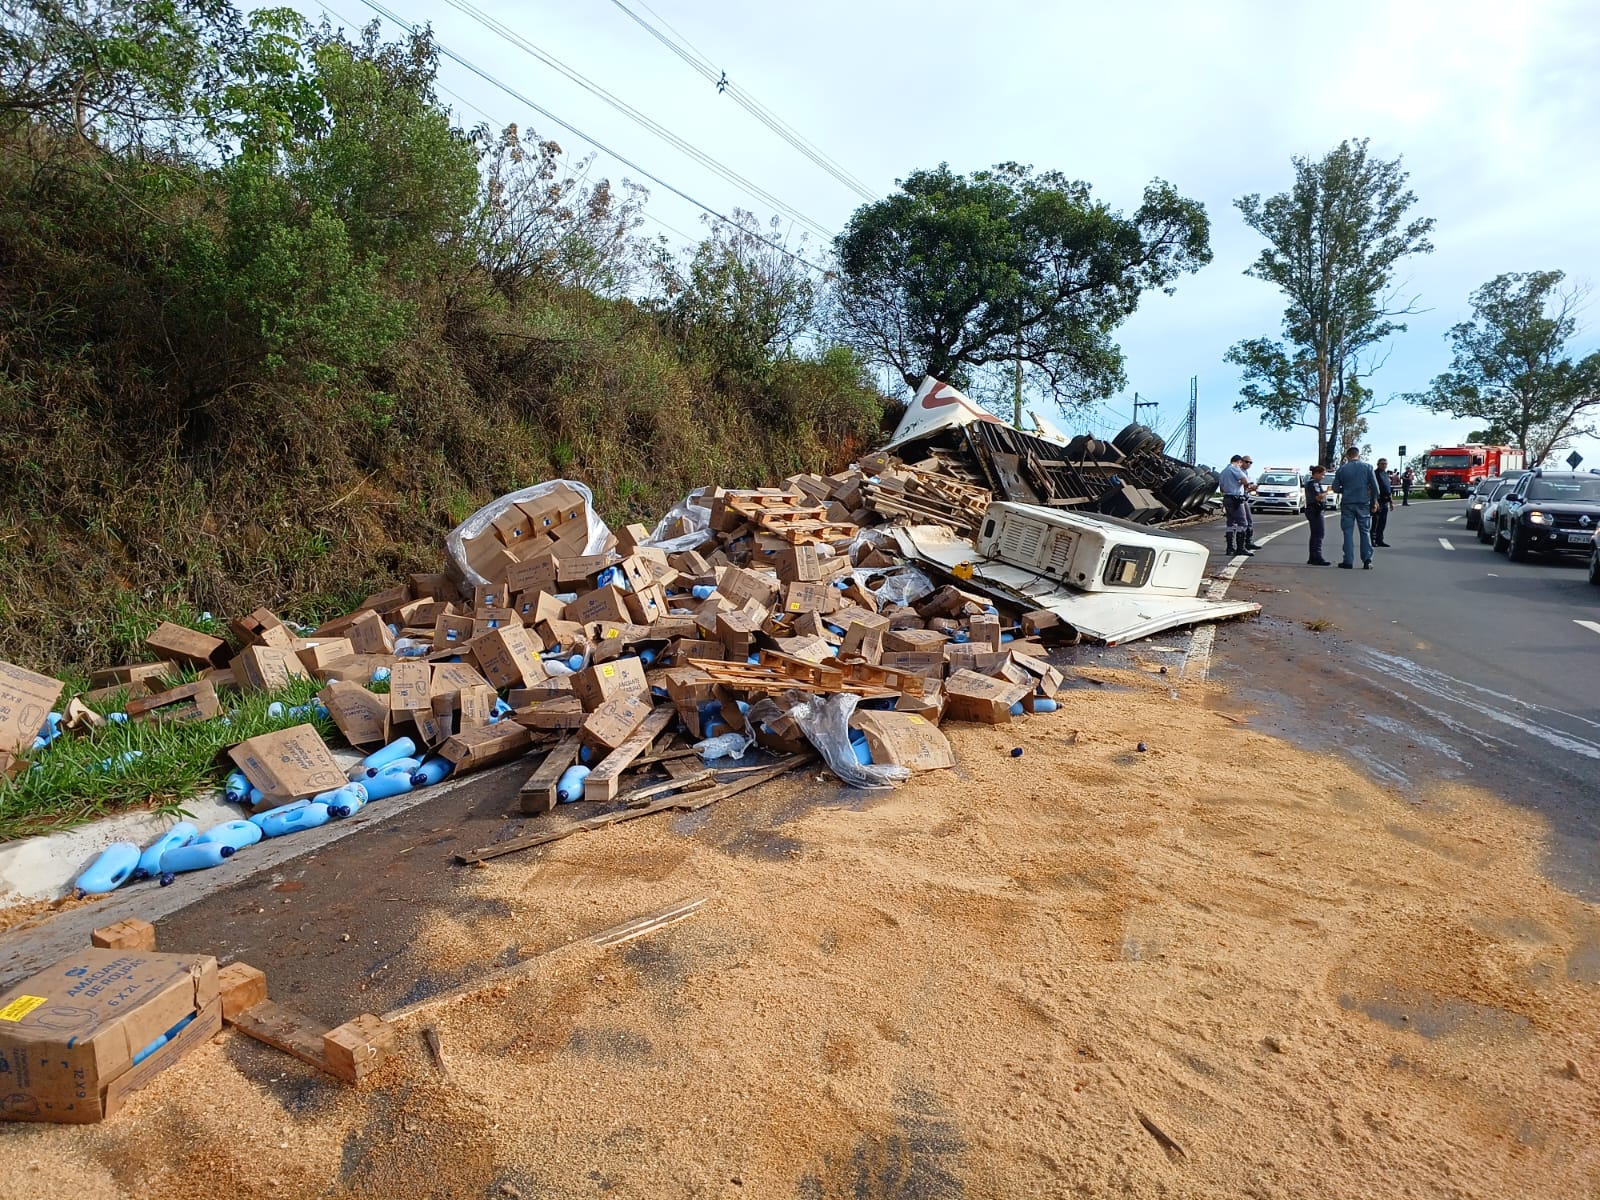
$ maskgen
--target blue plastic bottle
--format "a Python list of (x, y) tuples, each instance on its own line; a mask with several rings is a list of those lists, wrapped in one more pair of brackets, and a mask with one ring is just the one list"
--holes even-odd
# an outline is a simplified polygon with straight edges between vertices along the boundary
[(310, 802), (308, 803), (286, 806), (258, 815), (254, 820), (265, 837), (273, 838), (304, 829), (314, 828), (327, 823), (331, 815), (326, 804)]
[(714, 585), (694, 585), (691, 589), (691, 593), (694, 599), (702, 601), (709, 599), (716, 590)]
[(137, 868), (140, 860), (140, 849), (136, 844), (129, 842), (117, 842), (107, 847), (77, 879), (75, 885), (79, 895), (110, 893), (129, 879)]
[(368, 766), (357, 779), (352, 779), (353, 784), (363, 784), (370, 779), (375, 779), (382, 774), (388, 774), (392, 771), (404, 771), (409, 774), (423, 764), (421, 758), (392, 758), (381, 766)]
[(368, 802), (389, 798), (393, 796), (407, 793), (414, 789), (413, 776), (415, 770), (420, 768), (420, 763), (413, 771), (386, 771), (365, 783)]
[(1010, 715), (1015, 716), (1023, 715), (1024, 711), (1023, 704), (1019, 701), (1010, 707)]
[(189, 822), (178, 822), (142, 852), (133, 876), (134, 880), (159, 876), (162, 855), (168, 850), (189, 844), (198, 834), (198, 827)]
[(574, 654), (566, 659), (566, 664), (571, 672), (575, 673), (583, 669), (584, 663), (584, 658), (582, 654)]
[(201, 833), (193, 844), (212, 844), (227, 846), (231, 853), (259, 842), (262, 836), (262, 832), (259, 826), (248, 820), (235, 820), (214, 826)]
[(872, 757), (865, 736), (853, 730), (850, 739), (852, 749), (858, 763), (862, 765), (868, 765), (872, 763)]
[(658, 655), (658, 651), (653, 648), (645, 648), (640, 651), (638, 656), (642, 664), (647, 667), (653, 664)]
[(162, 885), (166, 886), (177, 873), (206, 869), (217, 866), (231, 858), (237, 852), (233, 846), (221, 843), (194, 842), (186, 846), (167, 851), (163, 856), (160, 864)]
[(373, 671), (371, 678), (371, 682), (383, 682), (389, 680), (391, 676), (391, 669), (387, 667), (380, 667)]
[(584, 781), (590, 773), (590, 767), (575, 764), (567, 769), (560, 778), (557, 785), (557, 799), (559, 803), (571, 803), (582, 799), (584, 792)]
[(224, 799), (230, 803), (242, 804), (248, 799), (251, 788), (249, 781), (240, 771), (234, 770), (225, 778), (223, 793)]
[(1054, 699), (1046, 698), (1037, 698), (1032, 701), (1033, 706), (1032, 711), (1036, 713), (1052, 712), (1057, 711), (1058, 705)]
[(368, 793), (365, 787), (359, 784), (351, 784), (336, 790), (331, 794), (322, 799), (331, 818), (344, 818), (353, 815), (366, 805), (368, 798)]
[(592, 747), (585, 745), (580, 746), (578, 758), (580, 764), (587, 764), (593, 757), (594, 752)]
[(255, 807), (261, 804), (266, 798), (259, 788), (252, 786), (249, 791), (247, 799), (251, 807)]
[(450, 775), (453, 770), (454, 764), (444, 759), (434, 758), (424, 762), (417, 772), (412, 775), (412, 783), (416, 786), (430, 786), (441, 782)]
[(557, 677), (571, 675), (575, 673), (573, 669), (566, 661), (559, 659), (552, 659), (545, 662), (545, 669), (549, 675)]
[(137, 1065), (154, 1053), (177, 1036), (188, 1025), (195, 1019), (196, 1013), (190, 1013), (165, 1032), (142, 1049), (133, 1057), (131, 1065)]
[(278, 807), (251, 816), (248, 820), (264, 830), (264, 822), (275, 814), (307, 806), (311, 801), (307, 799), (299, 799)]
[(284, 716), (286, 710), (284, 704), (278, 701), (275, 701), (268, 705), (267, 716), (271, 719), (278, 719)]
[(380, 768), (390, 762), (402, 758), (415, 756), (417, 749), (415, 742), (409, 737), (401, 737), (363, 759), (360, 765), (365, 768)]

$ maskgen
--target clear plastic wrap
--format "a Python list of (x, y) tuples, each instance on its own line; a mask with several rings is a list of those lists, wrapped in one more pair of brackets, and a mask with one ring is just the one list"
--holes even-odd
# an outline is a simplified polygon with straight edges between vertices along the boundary
[[(705, 542), (710, 532), (711, 507), (703, 501), (707, 488), (699, 488), (691, 491), (660, 520), (645, 543), (668, 554), (695, 549)], [(688, 531), (670, 539), (664, 535), (680, 521)]]
[(822, 756), (836, 776), (849, 785), (860, 788), (884, 788), (896, 786), (911, 777), (911, 771), (905, 767), (892, 765), (860, 764), (850, 741), (848, 722), (860, 699), (851, 693), (814, 696), (789, 708), (789, 714)]
[(449, 533), (445, 538), (448, 574), (470, 587), (484, 586), (491, 582), (472, 569), (466, 561), (464, 541), (481, 535), (490, 529), (492, 523), (516, 504), (540, 499), (563, 487), (581, 495), (585, 503), (587, 530), (585, 554), (598, 554), (603, 550), (611, 531), (595, 512), (592, 493), (584, 484), (557, 478), (503, 495), (478, 510)]
[(903, 565), (889, 568), (855, 568), (852, 572), (853, 577), (864, 587), (870, 587), (868, 580), (878, 579), (882, 581), (876, 589), (870, 589), (880, 604), (910, 605), (935, 591), (937, 587), (926, 574), (915, 566)]

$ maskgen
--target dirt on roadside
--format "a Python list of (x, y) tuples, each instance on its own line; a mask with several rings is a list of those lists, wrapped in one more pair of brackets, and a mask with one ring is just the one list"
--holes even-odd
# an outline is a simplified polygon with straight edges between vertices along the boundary
[[(395, 971), (490, 968), (508, 946), (543, 951), (689, 898), (710, 898), (694, 919), (609, 952), (586, 946), (555, 956), (530, 982), (453, 1004), (404, 1026), (397, 1058), (360, 1092), (230, 1033), (168, 1071), (102, 1127), (0, 1126), (0, 1197), (270, 1196), (951, 1198), (1017, 1196), (1590, 1198), (1600, 1167), (1600, 911), (1549, 884), (1539, 868), (1546, 832), (1539, 818), (1469, 786), (1441, 786), (1409, 801), (1336, 761), (1250, 730), (1218, 690), (1180, 684), (1152, 670), (1097, 673), (1107, 688), (1064, 693), (1061, 711), (1009, 727), (946, 725), (962, 764), (850, 807), (811, 807), (778, 826), (755, 825), (740, 798), (671, 823), (656, 817), (496, 860), (469, 875), (469, 915), (430, 915)], [(423, 1023), (437, 1026), (446, 1070), (424, 1048)]]

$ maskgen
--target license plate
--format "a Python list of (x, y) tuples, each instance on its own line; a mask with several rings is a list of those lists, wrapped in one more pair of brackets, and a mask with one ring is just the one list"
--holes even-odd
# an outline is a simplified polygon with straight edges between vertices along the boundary
[(1590, 543), (1593, 535), (1585, 533), (1567, 533), (1567, 541), (1571, 544), (1582, 545)]

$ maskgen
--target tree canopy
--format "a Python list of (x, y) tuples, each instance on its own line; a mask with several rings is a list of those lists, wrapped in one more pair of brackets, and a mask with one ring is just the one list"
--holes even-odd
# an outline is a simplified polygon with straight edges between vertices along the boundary
[(834, 243), (839, 272), (837, 302), (840, 332), (870, 359), (891, 366), (912, 387), (927, 373), (963, 387), (987, 369), (1023, 362), (1032, 379), (1063, 403), (1107, 397), (1123, 383), (1123, 358), (1112, 336), (1148, 289), (1170, 292), (1177, 278), (1210, 262), (1209, 222), (1203, 206), (1160, 179), (1148, 184), (1139, 207), (1130, 217), (1093, 198), (1089, 184), (1011, 162), (963, 177), (945, 165), (912, 173), (889, 198), (859, 208)]
[(1259, 409), (1264, 424), (1286, 430), (1299, 426), (1317, 430), (1319, 462), (1335, 462), (1341, 415), (1348, 411), (1348, 385), (1382, 365), (1372, 358), (1379, 344), (1407, 327), (1397, 319), (1410, 309), (1391, 293), (1396, 267), (1408, 255), (1431, 252), (1432, 219), (1409, 216), (1416, 202), (1399, 159), (1386, 161), (1369, 156), (1367, 140), (1344, 141), (1321, 159), (1293, 158), (1295, 181), (1288, 191), (1264, 199), (1255, 193), (1234, 202), (1248, 224), (1269, 243), (1246, 274), (1276, 285), (1286, 296), (1280, 339), (1260, 337), (1236, 343), (1225, 358), (1243, 369), (1245, 381), (1236, 410)]
[(1564, 272), (1551, 270), (1502, 274), (1471, 293), (1472, 318), (1456, 325), (1446, 334), (1454, 350), (1451, 369), (1435, 377), (1428, 391), (1409, 395), (1405, 399), (1433, 411), (1483, 421), (1489, 427), (1471, 434), (1470, 439), (1513, 444), (1526, 450), (1529, 465), (1537, 465), (1576, 438), (1594, 435), (1594, 414), (1600, 410), (1600, 350), (1576, 362), (1565, 350), (1578, 331), (1577, 315), (1585, 294), (1581, 288), (1563, 286)]

